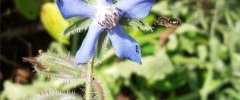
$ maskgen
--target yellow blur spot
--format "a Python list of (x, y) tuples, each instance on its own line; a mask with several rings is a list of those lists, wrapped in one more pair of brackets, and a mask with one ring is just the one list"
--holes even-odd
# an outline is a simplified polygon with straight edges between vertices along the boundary
[(41, 20), (46, 30), (47, 30), (51, 37), (52, 37), (59, 42), (65, 44), (69, 44), (69, 36), (64, 36), (63, 31), (64, 33), (64, 30), (69, 24), (62, 16), (57, 6), (53, 3), (46, 3), (42, 6), (41, 11)]

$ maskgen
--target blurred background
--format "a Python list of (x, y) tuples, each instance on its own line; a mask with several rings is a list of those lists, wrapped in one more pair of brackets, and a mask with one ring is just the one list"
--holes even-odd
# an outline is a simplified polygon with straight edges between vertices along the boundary
[[(144, 19), (144, 23), (149, 25), (145, 25), (141, 27), (126, 27), (127, 33), (134, 37), (141, 47), (143, 64), (141, 66), (129, 61), (120, 61), (115, 55), (111, 48), (111, 44), (107, 43), (106, 47), (103, 51), (97, 58), (97, 67), (95, 67), (94, 74), (99, 81), (105, 92), (105, 100), (189, 100), (240, 100), (240, 9), (240, 0), (156, 0), (149, 16)], [(65, 36), (62, 34), (68, 26), (75, 22), (77, 18), (73, 19), (64, 20), (59, 12), (57, 7), (52, 2), (52, 0), (0, 0), (1, 14), (1, 36), (0, 44), (1, 48), (0, 55), (0, 83), (0, 100), (16, 100), (34, 97), (50, 90), (74, 92), (76, 94), (82, 94), (84, 86), (80, 85), (67, 87), (57, 81), (48, 78), (36, 72), (30, 63), (23, 62), (23, 57), (34, 57), (38, 55), (41, 49), (44, 52), (53, 52), (65, 55), (71, 54), (73, 57), (79, 47), (87, 32), (86, 27), (79, 26), (79, 30), (84, 30), (70, 36)], [(181, 20), (182, 24), (175, 28), (167, 28), (163, 26), (153, 24), (157, 17), (174, 18)]]

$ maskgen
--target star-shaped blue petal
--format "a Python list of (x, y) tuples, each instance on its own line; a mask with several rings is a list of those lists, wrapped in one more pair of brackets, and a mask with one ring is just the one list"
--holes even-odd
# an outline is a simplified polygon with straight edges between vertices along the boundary
[[(146, 17), (149, 13), (152, 6), (154, 2), (154, 0), (120, 0), (115, 4), (113, 4), (112, 0), (97, 0), (98, 4), (97, 6), (92, 5), (85, 2), (81, 0), (55, 0), (55, 2), (64, 18), (69, 18), (77, 16), (81, 17), (90, 18), (94, 20), (92, 24), (90, 26), (87, 35), (84, 40), (75, 57), (75, 61), (73, 61), (77, 64), (80, 64), (85, 63), (93, 57), (95, 51), (95, 47), (99, 36), (103, 31), (107, 30), (108, 37), (109, 37), (111, 41), (116, 54), (120, 59), (128, 59), (135, 62), (139, 64), (141, 64), (141, 51), (139, 46), (135, 40), (125, 32), (119, 23), (111, 24), (115, 26), (108, 29), (104, 29), (103, 25), (98, 23), (96, 19), (99, 17), (97, 11), (103, 7), (108, 6), (112, 6), (116, 7), (119, 11), (121, 18), (142, 18)], [(108, 16), (108, 18), (112, 18), (110, 17)], [(108, 22), (106, 25), (108, 26)]]

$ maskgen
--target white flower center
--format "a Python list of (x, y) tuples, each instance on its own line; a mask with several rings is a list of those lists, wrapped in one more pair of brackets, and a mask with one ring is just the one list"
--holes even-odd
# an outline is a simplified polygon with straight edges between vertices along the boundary
[(104, 29), (110, 29), (116, 26), (117, 23), (119, 19), (119, 13), (117, 8), (113, 5), (109, 5), (109, 6), (100, 7), (100, 10), (99, 8), (96, 16), (96, 20), (100, 26), (101, 25)]

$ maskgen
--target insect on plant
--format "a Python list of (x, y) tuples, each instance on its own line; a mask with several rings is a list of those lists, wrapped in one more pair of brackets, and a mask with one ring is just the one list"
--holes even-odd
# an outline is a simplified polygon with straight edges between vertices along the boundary
[(155, 25), (159, 25), (167, 27), (168, 28), (164, 31), (160, 33), (160, 39), (159, 41), (160, 47), (163, 47), (166, 41), (170, 35), (174, 32), (177, 27), (181, 25), (181, 21), (180, 20), (175, 18), (171, 19), (166, 18), (162, 17), (158, 17), (160, 18), (156, 18), (154, 23)]

